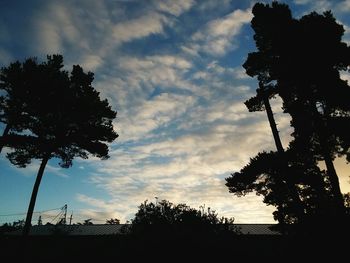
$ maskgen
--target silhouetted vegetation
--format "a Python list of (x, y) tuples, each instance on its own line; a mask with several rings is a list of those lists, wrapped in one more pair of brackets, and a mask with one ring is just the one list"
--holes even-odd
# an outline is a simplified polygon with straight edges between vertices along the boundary
[(131, 220), (131, 224), (127, 231), (131, 234), (154, 235), (193, 235), (233, 233), (238, 231), (232, 225), (235, 219), (233, 218), (218, 217), (217, 213), (209, 208), (205, 211), (201, 211), (190, 207), (185, 204), (178, 204), (176, 205), (166, 200), (155, 203), (146, 201), (139, 206), (139, 210), (135, 215), (134, 219)]
[(117, 218), (112, 218), (108, 220), (106, 220), (106, 224), (115, 225), (119, 225), (120, 224), (120, 220)]
[(103, 159), (108, 158), (108, 147), (106, 142), (112, 142), (118, 136), (113, 129), (112, 121), (116, 116), (116, 112), (112, 110), (107, 100), (101, 100), (99, 93), (92, 87), (93, 76), (91, 72), (85, 73), (79, 65), (74, 65), (70, 74), (63, 69), (63, 57), (59, 55), (48, 56), (46, 62), (38, 63), (36, 59), (31, 58), (22, 63), (16, 62), (7, 67), (1, 69), (0, 88), (6, 92), (1, 98), (1, 121), (7, 125), (1, 140), (1, 144), (11, 149), (7, 156), (11, 163), (20, 167), (26, 167), (34, 158), (42, 161), (38, 172), (29, 206), (23, 234), (28, 234), (37, 193), (45, 167), (50, 158), (60, 158), (59, 165), (64, 168), (71, 167), (74, 157), (88, 158), (88, 153)]
[(350, 193), (347, 193), (343, 195), (344, 200), (344, 204), (346, 211), (347, 214), (350, 215)]
[(91, 223), (92, 219), (91, 218), (89, 219), (85, 219), (82, 223), (78, 222), (77, 225), (93, 225), (92, 221)]
[[(257, 77), (259, 84), (257, 95), (245, 102), (250, 112), (266, 110), (278, 152), (263, 152), (251, 159), (249, 164), (225, 180), (230, 192), (240, 196), (252, 191), (264, 196), (264, 202), (277, 208), (273, 216), (282, 226), (293, 224), (310, 226), (315, 224), (321, 226), (326, 222), (342, 222), (345, 210), (343, 197), (340, 190), (338, 177), (333, 162), (335, 157), (345, 155), (349, 161), (350, 125), (350, 89), (347, 82), (341, 79), (339, 71), (348, 69), (350, 62), (350, 48), (341, 39), (345, 29), (335, 19), (330, 11), (320, 14), (313, 12), (298, 19), (294, 19), (287, 5), (274, 2), (270, 5), (258, 3), (252, 8), (254, 16), (251, 25), (255, 33), (254, 38), (256, 43), (257, 51), (249, 54), (243, 66), (250, 77)], [(294, 129), (292, 135), (293, 139), (286, 152), (283, 149), (268, 101), (277, 95), (281, 97), (283, 102), (283, 111), (291, 116), (291, 125)], [(326, 166), (326, 171), (320, 170), (317, 164), (323, 160)]]
[(23, 220), (18, 220), (11, 223), (4, 223), (4, 224), (0, 226), (0, 235), (14, 231), (23, 229), (25, 221)]

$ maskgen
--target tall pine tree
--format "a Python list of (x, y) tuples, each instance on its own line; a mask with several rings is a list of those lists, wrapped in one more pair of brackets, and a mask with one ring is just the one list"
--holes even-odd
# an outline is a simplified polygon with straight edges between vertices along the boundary
[[(10, 67), (3, 71), (5, 76), (2, 85), (5, 87), (14, 86), (10, 89), (19, 91), (20, 97), (25, 106), (20, 114), (24, 114), (26, 118), (20, 121), (15, 115), (16, 122), (20, 128), (29, 132), (30, 139), (23, 140), (19, 143), (14, 143), (12, 138), (21, 136), (15, 129), (3, 139), (4, 144), (13, 150), (7, 154), (8, 159), (14, 164), (20, 167), (24, 167), (34, 159), (39, 159), (41, 162), (34, 186), (28, 210), (23, 233), (27, 235), (30, 229), (31, 221), (39, 186), (47, 163), (51, 158), (59, 158), (61, 167), (67, 168), (72, 165), (72, 161), (75, 157), (88, 158), (88, 153), (103, 159), (108, 158), (108, 146), (105, 142), (112, 142), (118, 136), (113, 129), (112, 121), (116, 116), (116, 112), (112, 110), (107, 100), (101, 100), (99, 93), (92, 87), (93, 73), (85, 73), (80, 66), (74, 66), (70, 74), (63, 70), (63, 57), (59, 55), (47, 56), (47, 61), (40, 64), (30, 59), (31, 67), (24, 75), (22, 70), (28, 61), (15, 67)], [(16, 78), (5, 78), (11, 74), (20, 76), (21, 81), (18, 85)], [(11, 109), (6, 108), (2, 110), (9, 113)], [(9, 102), (15, 96), (8, 96)], [(24, 84), (25, 86), (15, 86)]]

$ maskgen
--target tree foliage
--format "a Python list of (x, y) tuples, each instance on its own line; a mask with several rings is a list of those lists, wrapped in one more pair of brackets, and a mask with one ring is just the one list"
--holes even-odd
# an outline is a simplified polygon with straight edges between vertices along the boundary
[[(92, 87), (93, 73), (84, 73), (82, 67), (75, 65), (70, 75), (63, 69), (63, 57), (59, 55), (47, 57), (47, 62), (39, 64), (33, 59), (26, 60), (23, 64), (16, 62), (3, 70), (2, 86), (7, 87), (6, 90), (14, 91), (20, 95), (7, 95), (8, 106), (12, 102), (15, 106), (2, 109), (7, 112), (15, 111), (6, 118), (6, 123), (13, 123), (14, 127), (20, 127), (18, 129), (30, 131), (31, 139), (24, 143), (13, 145), (11, 138), (18, 136), (15, 129), (11, 128), (13, 137), (9, 136), (6, 143), (15, 149), (7, 156), (13, 164), (24, 167), (33, 159), (41, 159), (48, 154), (50, 158), (55, 157), (61, 160), (60, 165), (66, 168), (72, 165), (73, 157), (87, 158), (89, 153), (101, 158), (108, 158), (108, 146), (103, 142), (112, 142), (118, 135), (113, 131), (112, 120), (116, 117), (116, 113), (110, 107), (107, 100), (101, 100), (98, 92)], [(22, 110), (18, 110), (18, 104), (22, 105)], [(16, 80), (12, 75), (19, 75)]]
[(113, 225), (119, 225), (120, 224), (120, 220), (117, 218), (112, 218), (108, 220), (106, 220), (106, 224)]
[(29, 231), (31, 217), (34, 207), (36, 196), (45, 167), (49, 159), (58, 157), (60, 166), (66, 168), (70, 167), (75, 157), (87, 159), (89, 154), (104, 159), (108, 158), (108, 142), (115, 140), (118, 136), (114, 130), (112, 122), (116, 116), (116, 112), (112, 110), (107, 100), (102, 100), (98, 91), (95, 90), (92, 84), (94, 78), (91, 72), (85, 73), (79, 65), (74, 65), (71, 72), (63, 70), (63, 57), (59, 55), (47, 56), (47, 61), (40, 63), (35, 59), (31, 58), (22, 63), (16, 62), (7, 67), (1, 69), (0, 82), (0, 88), (5, 92), (1, 98), (1, 121), (5, 123), (8, 130), (1, 138), (1, 143), (12, 150), (6, 155), (12, 164), (21, 167), (25, 167), (34, 159), (40, 159), (41, 163), (33, 191), (27, 215), (25, 232)]
[(347, 214), (350, 215), (350, 193), (346, 193), (345, 195), (344, 193), (344, 206), (345, 204)]
[(166, 200), (162, 200), (156, 203), (146, 201), (140, 205), (138, 210), (131, 222), (131, 226), (129, 230), (132, 234), (148, 233), (157, 234), (171, 233), (174, 234), (195, 234), (222, 233), (229, 230), (234, 230), (233, 226), (234, 218), (217, 217), (219, 216), (215, 211), (208, 208), (206, 212), (195, 209), (190, 207), (185, 204), (174, 204)]
[[(280, 95), (283, 100), (284, 111), (290, 114), (293, 120), (291, 124), (294, 128), (294, 137), (309, 142), (308, 146), (314, 149), (313, 154), (317, 154), (320, 160), (324, 159), (324, 152), (336, 153), (341, 154), (348, 154), (348, 139), (340, 122), (344, 125), (350, 123), (348, 118), (350, 107), (347, 102), (350, 97), (350, 90), (346, 81), (340, 78), (339, 70), (346, 70), (350, 63), (350, 48), (341, 39), (344, 32), (343, 26), (337, 23), (330, 11), (320, 14), (313, 12), (304, 16), (298, 20), (293, 18), (287, 5), (273, 2), (271, 6), (258, 3), (254, 6), (253, 11), (252, 27), (255, 32), (254, 37), (258, 51), (249, 54), (244, 66), (248, 75), (255, 77), (266, 87), (269, 96)], [(261, 96), (258, 89), (257, 96), (245, 102), (250, 110), (263, 110)], [(333, 133), (328, 132), (330, 127)]]
[(25, 221), (23, 220), (18, 220), (11, 223), (4, 223), (4, 224), (0, 226), (0, 236), (6, 234), (10, 232), (17, 231), (23, 229)]
[(89, 225), (93, 225), (93, 222), (90, 221), (92, 221), (91, 217), (90, 219), (85, 219), (82, 223), (80, 222), (77, 223), (77, 225), (82, 225), (86, 226)]
[[(255, 4), (252, 10), (254, 16), (250, 24), (255, 32), (254, 39), (258, 50), (249, 54), (244, 66), (248, 75), (257, 78), (259, 85), (256, 95), (245, 102), (250, 112), (266, 110), (264, 100), (272, 98), (277, 95), (282, 98), (284, 112), (291, 115), (291, 125), (294, 129), (292, 134), (293, 138), (284, 157), (287, 163), (283, 164), (282, 156), (272, 152), (268, 153), (264, 152), (251, 159), (250, 163), (232, 176), (226, 179), (230, 192), (240, 195), (253, 191), (263, 195), (265, 203), (276, 206), (277, 210), (274, 214), (275, 218), (281, 223), (288, 223), (306, 221), (310, 218), (320, 218), (328, 214), (341, 214), (344, 207), (338, 179), (332, 160), (337, 156), (344, 155), (349, 156), (349, 141), (350, 107), (348, 102), (350, 98), (350, 89), (347, 82), (341, 79), (339, 71), (348, 69), (350, 65), (350, 48), (341, 39), (344, 32), (343, 26), (338, 23), (330, 11), (320, 14), (313, 12), (298, 19), (294, 19), (287, 5), (274, 2), (270, 5), (259, 3)], [(295, 188), (303, 203), (304, 218), (297, 218), (293, 208), (295, 204), (289, 193), (288, 189)], [(317, 165), (319, 161), (325, 161), (327, 171), (321, 171)]]
[[(306, 217), (321, 216), (316, 214), (328, 212), (326, 208), (331, 204), (327, 203), (326, 194), (324, 188), (326, 183), (322, 179), (320, 180), (319, 176), (325, 176), (325, 172), (321, 170), (315, 163), (308, 163), (307, 158), (296, 159), (294, 154), (291, 149), (285, 152), (288, 162), (289, 177), (284, 175), (282, 168), (285, 164), (278, 152), (263, 152), (252, 158), (249, 163), (238, 172), (234, 173), (231, 177), (226, 178), (226, 184), (230, 192), (238, 196), (243, 196), (253, 191), (263, 196), (264, 203), (271, 205), (277, 208), (273, 213), (274, 219), (283, 224), (300, 223), (300, 221)], [(289, 191), (289, 185), (283, 183), (288, 180), (297, 187), (298, 194), (301, 199), (305, 213), (304, 218), (300, 218), (297, 206)], [(282, 184), (280, 180), (276, 180), (282, 178)]]

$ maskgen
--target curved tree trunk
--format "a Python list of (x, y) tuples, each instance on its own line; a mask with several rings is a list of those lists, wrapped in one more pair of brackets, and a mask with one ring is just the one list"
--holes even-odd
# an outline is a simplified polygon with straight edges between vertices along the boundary
[(12, 127), (8, 124), (7, 123), (3, 132), (2, 138), (3, 140), (0, 141), (0, 153), (1, 153), (4, 146), (4, 138), (7, 136), (11, 128)]
[(278, 132), (276, 123), (274, 119), (272, 109), (268, 99), (267, 96), (264, 96), (263, 100), (269, 122), (273, 135), (275, 143), (277, 150), (281, 155), (282, 153), (283, 155), (284, 151), (279, 134)]
[(36, 179), (33, 189), (29, 205), (26, 217), (25, 224), (23, 230), (23, 236), (25, 236), (29, 235), (29, 231), (30, 231), (32, 217), (35, 205), (37, 195), (39, 187), (44, 171), (44, 170), (49, 159), (49, 155), (46, 155), (42, 160)]
[(331, 135), (327, 127), (327, 123), (323, 120), (316, 106), (316, 102), (314, 102), (314, 111), (316, 118), (317, 124), (316, 128), (320, 139), (321, 153), (323, 156), (326, 167), (327, 173), (331, 187), (331, 191), (334, 196), (334, 203), (335, 207), (334, 211), (336, 215), (343, 215), (345, 212), (345, 208), (344, 203), (343, 196), (341, 192), (339, 180), (333, 161), (332, 154), (328, 141)]
[(267, 115), (274, 139), (277, 150), (281, 158), (282, 163), (281, 164), (281, 172), (287, 177), (285, 181), (286, 184), (289, 190), (291, 196), (294, 201), (295, 206), (298, 219), (302, 218), (304, 214), (304, 206), (295, 185), (291, 182), (290, 181), (288, 177), (290, 177), (289, 174), (288, 164), (285, 155), (284, 149), (282, 145), (280, 137), (278, 132), (276, 123), (274, 119), (273, 112), (271, 106), (269, 102), (269, 98), (264, 94), (263, 95), (263, 100)]
[(343, 214), (345, 211), (343, 196), (341, 192), (339, 181), (336, 170), (335, 169), (333, 161), (329, 153), (325, 151), (324, 155), (324, 159), (326, 166), (327, 172), (334, 196), (334, 199), (336, 207), (336, 211), (341, 213), (339, 214)]

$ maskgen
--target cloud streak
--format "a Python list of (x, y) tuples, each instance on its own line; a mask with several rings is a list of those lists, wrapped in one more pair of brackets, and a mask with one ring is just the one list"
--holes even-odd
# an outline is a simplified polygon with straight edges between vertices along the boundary
[(187, 48), (190, 50), (195, 50), (195, 52), (202, 51), (211, 55), (216, 56), (221, 56), (225, 54), (229, 51), (238, 47), (235, 39), (241, 31), (242, 27), (246, 24), (249, 23), (252, 17), (251, 11), (250, 9), (244, 10), (237, 9), (224, 17), (216, 19), (209, 22), (204, 26), (204, 28), (196, 32), (192, 37), (192, 44)]
[(178, 16), (184, 12), (188, 10), (192, 7), (195, 2), (194, 0), (180, 0), (176, 1), (170, 0), (156, 0), (158, 1), (154, 1), (154, 3), (156, 7), (159, 11), (165, 12), (173, 15)]

